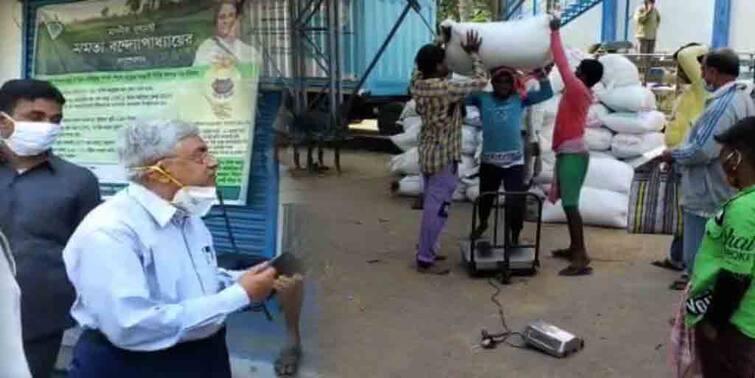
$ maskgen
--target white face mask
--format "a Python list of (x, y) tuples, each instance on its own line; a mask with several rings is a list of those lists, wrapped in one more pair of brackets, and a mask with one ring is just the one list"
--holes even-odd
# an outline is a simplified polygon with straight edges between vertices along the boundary
[(215, 187), (184, 186), (176, 192), (171, 203), (175, 206), (195, 216), (204, 217), (210, 210), (217, 198), (217, 193)]
[(0, 112), (0, 116), (3, 116), (14, 123), (14, 130), (10, 137), (6, 139), (2, 139), (6, 146), (19, 156), (34, 156), (42, 154), (50, 149), (62, 131), (62, 125), (53, 123), (41, 122), (27, 122), (17, 121), (4, 112)]

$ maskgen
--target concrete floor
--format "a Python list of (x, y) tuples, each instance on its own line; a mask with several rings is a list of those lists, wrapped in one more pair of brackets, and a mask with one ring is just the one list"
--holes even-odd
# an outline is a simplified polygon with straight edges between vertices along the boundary
[[(562, 278), (556, 272), (567, 264), (543, 255), (541, 272), (532, 278), (518, 278), (500, 294), (510, 328), (520, 331), (531, 319), (547, 320), (586, 339), (586, 350), (566, 359), (555, 359), (532, 351), (500, 346), (495, 351), (482, 350), (477, 347), (481, 328), (498, 331), (500, 324), (495, 306), (489, 301), (493, 290), (484, 279), (470, 279), (459, 263), (458, 240), (470, 231), (471, 204), (456, 204), (442, 239), (443, 253), (450, 255), (453, 271), (448, 277), (419, 276), (411, 267), (417, 235), (420, 213), (410, 210), (411, 199), (392, 197), (389, 191), (388, 155), (346, 152), (342, 156), (344, 171), (340, 177), (333, 172), (315, 177), (298, 171), (282, 175), (283, 198), (299, 198), (305, 205), (301, 208), (300, 253), (306, 256), (318, 314), (313, 332), (304, 337), (317, 338), (316, 362), (309, 358), (307, 363), (325, 377), (664, 377), (671, 375), (667, 365), (668, 323), (680, 294), (666, 289), (676, 275), (651, 266), (650, 261), (664, 256), (670, 241), (667, 237), (629, 235), (619, 230), (587, 229), (587, 242), (596, 269), (592, 277)], [(566, 227), (548, 225), (543, 230), (543, 251), (568, 245)], [(332, 154), (326, 154), (326, 162), (330, 163)]]

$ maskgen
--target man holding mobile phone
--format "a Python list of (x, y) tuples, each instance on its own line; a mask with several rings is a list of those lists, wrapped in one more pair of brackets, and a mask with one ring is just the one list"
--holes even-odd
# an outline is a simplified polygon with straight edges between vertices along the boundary
[(277, 272), (267, 264), (261, 264), (241, 272), (223, 272), (216, 264), (211, 234), (201, 219), (216, 200), (215, 180), (218, 164), (194, 125), (178, 121), (148, 121), (123, 127), (117, 143), (119, 160), (128, 173), (130, 185), (90, 212), (74, 233), (63, 252), (67, 275), (76, 290), (76, 299), (70, 313), (84, 331), (75, 346), (69, 378), (119, 377), (231, 377), (230, 362), (225, 337), (225, 320), (227, 316), (246, 307), (251, 303), (264, 301), (275, 286)]

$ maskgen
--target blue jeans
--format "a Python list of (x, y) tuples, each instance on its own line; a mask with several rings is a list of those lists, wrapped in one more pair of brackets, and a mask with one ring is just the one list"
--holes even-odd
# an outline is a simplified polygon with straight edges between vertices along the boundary
[(684, 210), (683, 243), (683, 248), (684, 262), (686, 266), (686, 273), (691, 276), (693, 271), (695, 258), (700, 247), (705, 233), (705, 228), (708, 218), (701, 217), (688, 212)]
[(684, 259), (683, 236), (674, 236), (674, 237), (669, 250), (668, 259), (671, 264), (678, 268), (684, 268), (685, 264)]

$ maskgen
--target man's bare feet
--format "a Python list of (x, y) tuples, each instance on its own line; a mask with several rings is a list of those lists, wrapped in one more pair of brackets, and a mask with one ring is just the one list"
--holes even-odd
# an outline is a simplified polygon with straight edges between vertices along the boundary
[(298, 371), (302, 352), (301, 347), (297, 345), (298, 346), (287, 346), (281, 350), (278, 357), (275, 361), (274, 366), (277, 377), (290, 377), (295, 376)]
[(577, 276), (588, 275), (592, 273), (592, 268), (588, 265), (590, 264), (590, 260), (586, 255), (584, 251), (580, 252), (574, 252), (570, 265), (566, 268), (560, 271), (558, 275), (565, 276)]

